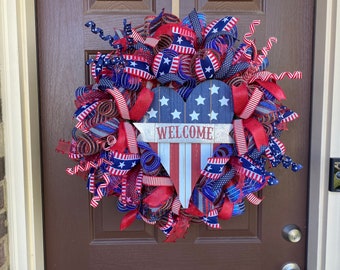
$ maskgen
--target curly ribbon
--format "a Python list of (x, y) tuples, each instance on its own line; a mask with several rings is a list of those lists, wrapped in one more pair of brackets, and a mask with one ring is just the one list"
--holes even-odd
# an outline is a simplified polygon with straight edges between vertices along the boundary
[(96, 190), (96, 191), (94, 195), (91, 200), (90, 205), (95, 208), (99, 205), (99, 201), (105, 196), (105, 193), (106, 189), (110, 183), (110, 178), (107, 174), (103, 174), (103, 178), (105, 182), (101, 183)]
[(249, 39), (255, 32), (255, 27), (258, 25), (260, 25), (260, 20), (253, 20), (249, 27), (249, 32), (245, 33), (243, 38), (243, 42), (249, 47), (250, 47), (254, 46), (254, 42), (253, 41)]
[[(140, 148), (141, 156), (141, 165), (144, 172), (148, 175), (155, 175), (160, 171), (161, 167), (160, 157), (159, 157), (147, 143), (142, 142), (138, 142), (138, 147)], [(150, 178), (145, 178), (146, 181), (149, 180), (149, 184), (158, 180), (158, 183), (163, 183), (162, 179), (163, 178), (156, 178), (158, 177), (153, 178), (149, 177)], [(167, 182), (168, 180), (163, 179), (163, 180)], [(158, 186), (159, 184), (155, 185)], [(144, 182), (144, 177), (143, 180)]]
[(249, 83), (251, 83), (258, 80), (267, 81), (272, 80), (276, 81), (284, 79), (286, 77), (288, 77), (290, 79), (301, 79), (302, 77), (302, 72), (298, 71), (294, 71), (293, 73), (289, 72), (283, 72), (278, 75), (278, 74), (273, 73), (266, 71), (261, 71), (254, 74), (254, 75), (249, 81)]
[(92, 33), (97, 34), (98, 34), (101, 39), (105, 41), (109, 41), (109, 43), (112, 47), (113, 45), (114, 38), (110, 35), (104, 35), (104, 31), (100, 28), (95, 26), (97, 25), (92, 21), (90, 21), (86, 23), (85, 26), (90, 28)]

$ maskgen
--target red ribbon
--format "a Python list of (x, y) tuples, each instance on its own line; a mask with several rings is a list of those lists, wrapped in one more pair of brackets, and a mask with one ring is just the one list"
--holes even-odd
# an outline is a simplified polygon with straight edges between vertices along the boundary
[(165, 242), (176, 242), (177, 239), (179, 239), (183, 238), (189, 227), (189, 224), (191, 220), (192, 219), (183, 215), (180, 215), (178, 218), (176, 223), (172, 230), (170, 232)]
[(135, 221), (138, 211), (137, 209), (129, 211), (123, 218), (122, 218), (120, 226), (120, 230), (125, 230), (127, 228)]
[(232, 213), (234, 205), (234, 204), (229, 201), (228, 199), (225, 199), (221, 210), (220, 211), (218, 215), (219, 218), (226, 220), (230, 219), (232, 217)]
[(245, 127), (252, 135), (254, 139), (257, 149), (260, 150), (262, 146), (268, 146), (268, 138), (265, 130), (261, 123), (259, 122), (254, 118), (249, 118), (245, 120), (243, 120), (243, 123)]
[(275, 83), (277, 82), (264, 81), (260, 80), (256, 80), (255, 82), (266, 89), (267, 90), (278, 100), (280, 101), (281, 100), (286, 99), (285, 93), (284, 92), (280, 86)]
[(232, 91), (234, 107), (234, 111), (236, 115), (240, 115), (246, 106), (248, 102), (248, 92), (247, 85), (244, 83), (243, 82), (240, 86), (232, 85)]
[(248, 151), (248, 147), (246, 143), (246, 135), (244, 131), (244, 128), (248, 130), (252, 135), (254, 139), (255, 144), (258, 150), (260, 150), (262, 146), (267, 146), (268, 144), (268, 138), (266, 132), (266, 131), (261, 123), (259, 122), (254, 118), (249, 118), (244, 120), (242, 119), (238, 119), (234, 120), (233, 124), (234, 128), (234, 134), (236, 145), (238, 152), (239, 156), (244, 154)]
[(145, 88), (142, 88), (134, 105), (130, 110), (130, 119), (134, 121), (140, 121), (142, 118), (146, 113), (150, 106), (153, 100), (154, 96), (154, 92), (153, 92), (147, 88), (143, 87)]
[(172, 197), (173, 193), (174, 192), (173, 187), (165, 186), (160, 186), (156, 188), (155, 188), (150, 195), (146, 197), (143, 201), (146, 204), (150, 207), (158, 207), (163, 204), (167, 200), (171, 197)]

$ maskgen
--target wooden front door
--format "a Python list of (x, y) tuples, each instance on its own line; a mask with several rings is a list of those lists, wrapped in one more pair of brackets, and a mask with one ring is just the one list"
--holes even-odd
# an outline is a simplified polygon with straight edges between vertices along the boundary
[[(140, 24), (146, 15), (158, 14), (164, 6), (166, 11), (171, 12), (171, 1), (160, 0), (122, 1), (82, 0), (37, 0), (37, 10), (39, 49), (39, 67), (43, 177), (45, 251), (46, 269), (213, 269), (264, 270), (281, 269), (286, 262), (294, 262), (305, 270), (307, 231), (307, 206), (311, 83), (313, 36), (313, 17), (314, 1), (275, 0), (227, 1), (186, 0), (180, 2), (180, 17), (184, 18), (194, 7), (199, 12), (206, 13), (208, 22), (226, 15), (233, 15), (239, 18), (239, 38), (243, 36), (252, 20), (261, 19), (261, 25), (256, 28), (256, 38), (259, 48), (263, 47), (268, 37), (277, 36), (278, 44), (274, 46), (269, 55), (270, 70), (274, 72), (302, 70), (303, 80), (284, 80), (279, 83), (285, 91), (287, 98), (286, 104), (300, 115), (299, 119), (287, 125), (289, 129), (281, 138), (292, 158), (305, 166), (298, 174), (286, 169), (276, 169), (276, 175), (280, 181), (278, 185), (266, 188), (261, 195), (265, 198), (260, 206), (247, 205), (246, 214), (221, 223), (222, 230), (212, 230), (203, 225), (191, 225), (186, 237), (173, 244), (165, 243), (163, 234), (150, 225), (137, 221), (125, 231), (120, 231), (119, 226), (122, 215), (115, 209), (115, 198), (105, 198), (97, 209), (89, 208), (89, 196), (84, 183), (80, 178), (66, 175), (65, 168), (75, 165), (64, 156), (54, 151), (60, 138), (70, 139), (74, 106), (74, 90), (85, 83), (87, 76), (85, 66), (86, 57), (93, 51), (111, 49), (85, 26), (85, 22), (92, 20), (108, 34), (115, 27), (120, 29), (124, 18), (136, 25)], [(289, 242), (282, 237), (282, 228), (288, 224), (295, 224), (302, 230), (302, 239), (297, 243)]]

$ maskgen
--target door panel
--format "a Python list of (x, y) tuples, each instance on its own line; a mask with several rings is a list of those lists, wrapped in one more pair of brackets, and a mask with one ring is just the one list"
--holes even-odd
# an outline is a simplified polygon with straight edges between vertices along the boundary
[[(269, 56), (271, 72), (302, 70), (304, 78), (296, 81), (286, 80), (279, 82), (288, 97), (284, 103), (299, 114), (300, 118), (288, 125), (289, 130), (281, 137), (291, 157), (305, 166), (298, 174), (278, 167), (274, 172), (280, 181), (279, 185), (265, 188), (261, 194), (265, 199), (260, 206), (247, 205), (245, 214), (222, 222), (222, 230), (212, 230), (203, 225), (192, 224), (185, 238), (173, 244), (164, 243), (165, 236), (157, 229), (137, 220), (125, 231), (119, 231), (122, 214), (116, 211), (116, 198), (104, 198), (97, 209), (89, 208), (89, 196), (84, 183), (80, 178), (66, 175), (65, 168), (75, 165), (66, 157), (54, 151), (59, 138), (70, 139), (70, 132), (73, 126), (72, 117), (74, 110), (74, 90), (88, 79), (88, 72), (85, 63), (90, 53), (100, 50), (109, 50), (110, 46), (83, 25), (91, 19), (109, 35), (114, 27), (121, 28), (124, 17), (136, 26), (142, 23), (145, 16), (159, 13), (163, 7), (171, 13), (171, 1), (122, 1), (78, 0), (69, 1), (37, 0), (38, 37), (39, 41), (39, 68), (42, 145), (45, 248), (46, 269), (161, 269), (170, 269), (174, 267), (181, 269), (279, 269), (286, 261), (294, 261), (305, 269), (306, 247), (307, 183), (308, 179), (310, 102), (312, 59), (313, 1), (276, 1), (272, 0), (234, 1), (201, 1), (188, 0), (180, 2), (181, 19), (194, 8), (199, 12), (205, 12), (209, 22), (224, 15), (234, 15), (239, 18), (238, 28), (240, 40), (253, 19), (261, 19), (261, 25), (257, 26), (255, 36), (259, 48), (264, 46), (268, 37), (277, 36), (279, 45), (274, 45)], [(281, 230), (287, 224), (296, 224), (301, 228), (303, 237), (300, 242), (294, 244), (282, 239)]]

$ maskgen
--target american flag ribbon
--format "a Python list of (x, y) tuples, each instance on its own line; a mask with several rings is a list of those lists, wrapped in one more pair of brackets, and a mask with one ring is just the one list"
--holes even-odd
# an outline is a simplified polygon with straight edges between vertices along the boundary
[(155, 76), (158, 77), (167, 74), (172, 73), (176, 73), (178, 70), (180, 59), (180, 58), (176, 52), (171, 50), (162, 50), (164, 51), (160, 52), (155, 56), (154, 61), (152, 65), (152, 69)]
[(288, 109), (283, 113), (282, 118), (283, 116), (282, 122), (286, 123), (294, 120), (298, 118), (300, 116), (297, 113), (289, 109)]
[(210, 35), (218, 32), (227, 31), (227, 32), (231, 31), (233, 27), (237, 24), (238, 19), (234, 17), (230, 16), (228, 16), (217, 20), (215, 20), (212, 22), (206, 27), (204, 35), (205, 35), (205, 38), (208, 38), (209, 36)]
[(239, 157), (239, 161), (241, 162), (242, 166), (238, 168), (238, 171), (248, 177), (257, 181), (261, 182), (263, 179), (263, 173), (260, 168), (255, 165), (250, 159), (244, 156), (243, 157)]
[(173, 26), (172, 31), (173, 36), (172, 43), (169, 48), (181, 54), (195, 54), (196, 51), (193, 43), (195, 39), (195, 36), (193, 31), (188, 30), (181, 27), (174, 27)]
[(218, 179), (224, 174), (223, 169), (225, 164), (229, 161), (229, 157), (225, 158), (221, 157), (217, 158), (213, 157), (207, 159), (207, 164), (205, 168), (201, 171), (201, 174), (207, 177), (215, 180)]
[(202, 81), (213, 78), (214, 75), (216, 71), (220, 68), (220, 64), (218, 58), (212, 50), (206, 49), (204, 52), (202, 51), (200, 56), (196, 57), (195, 64), (195, 68), (196, 74), (199, 80)]
[(128, 154), (124, 153), (114, 152), (114, 153), (110, 158), (109, 160), (112, 164), (109, 166), (108, 171), (111, 175), (124, 175), (128, 173), (132, 168), (136, 166), (140, 159), (140, 158), (139, 154)]
[(94, 110), (95, 110), (99, 103), (99, 101), (97, 101), (91, 104), (88, 104), (81, 107), (75, 112), (75, 116), (78, 121), (82, 121)]
[(212, 209), (214, 210), (209, 211), (208, 215), (203, 217), (203, 222), (211, 228), (216, 229), (220, 229), (221, 227), (218, 221), (218, 213), (217, 209)]
[(271, 137), (269, 140), (269, 144), (265, 151), (265, 154), (267, 158), (268, 158), (272, 165), (278, 165), (282, 157), (285, 153), (286, 150), (284, 144), (276, 138), (275, 137)]
[(151, 73), (150, 70), (150, 66), (146, 59), (142, 57), (134, 55), (124, 55), (124, 57), (126, 64), (124, 71), (130, 74), (136, 75), (137, 76), (143, 79), (150, 80), (154, 79), (154, 77)]

